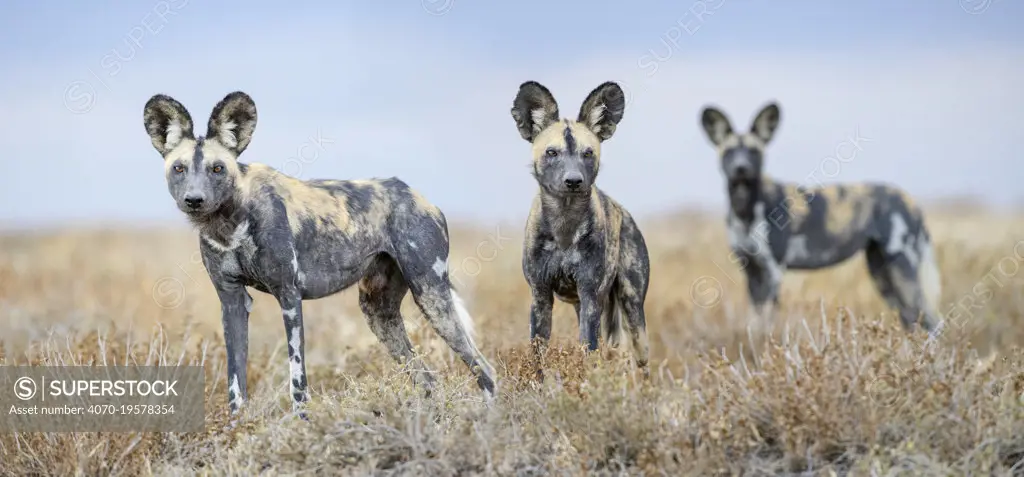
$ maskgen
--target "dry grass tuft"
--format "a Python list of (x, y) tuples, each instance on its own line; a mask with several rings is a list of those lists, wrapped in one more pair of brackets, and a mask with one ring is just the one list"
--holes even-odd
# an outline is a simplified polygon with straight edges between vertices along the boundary
[(257, 293), (250, 323), (250, 402), (234, 420), (226, 413), (225, 362), (218, 301), (198, 258), (196, 237), (188, 231), (71, 231), (41, 235), (11, 234), (0, 238), (0, 364), (202, 364), (207, 373), (205, 434), (0, 433), (0, 475), (269, 475), (302, 473), (356, 475), (619, 475), (1024, 475), (1024, 327), (1023, 218), (958, 212), (930, 217), (943, 277), (943, 312), (955, 319), (937, 345), (928, 347), (921, 336), (907, 336), (874, 290), (859, 257), (831, 270), (787, 275), (778, 320), (771, 329), (747, 328), (743, 275), (730, 261), (719, 216), (689, 214), (642, 223), (653, 258), (652, 282), (646, 307), (652, 351), (652, 376), (646, 381), (630, 362), (629, 352), (587, 356), (578, 345), (571, 307), (556, 304), (554, 339), (542, 361), (547, 380), (537, 384), (528, 333), (529, 292), (520, 270), (520, 224), (502, 225), (500, 233), (514, 238), (484, 247), (494, 227), (453, 229), (453, 273), (477, 322), (479, 344), (498, 370), (501, 390), (492, 407), (483, 404), (466, 369), (428, 328), (408, 298), (403, 309), (414, 344), (439, 375), (440, 389), (434, 399), (423, 400), (400, 365), (393, 363), (366, 328), (352, 291), (306, 304), (311, 422), (292, 416), (287, 389), (286, 347), (279, 309), (272, 298)]

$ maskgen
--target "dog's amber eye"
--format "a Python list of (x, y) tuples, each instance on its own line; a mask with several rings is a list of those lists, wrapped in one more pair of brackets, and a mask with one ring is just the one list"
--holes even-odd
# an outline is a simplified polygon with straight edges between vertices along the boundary
[(588, 159), (593, 158), (594, 156), (593, 150), (588, 149), (584, 151), (583, 150), (582, 156), (583, 158)]
[(180, 173), (184, 172), (184, 167), (181, 165), (179, 164), (174, 166), (174, 170), (176, 173)]
[(223, 168), (224, 167), (220, 165), (216, 165), (212, 169), (214, 173), (218, 173), (222, 172)]
[(555, 157), (559, 155), (558, 151), (554, 148), (548, 148), (546, 151), (546, 155), (549, 157)]

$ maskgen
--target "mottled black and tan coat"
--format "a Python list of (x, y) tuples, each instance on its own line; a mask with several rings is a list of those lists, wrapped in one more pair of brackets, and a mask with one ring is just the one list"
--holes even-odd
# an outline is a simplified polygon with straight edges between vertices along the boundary
[(939, 306), (941, 280), (923, 213), (903, 190), (887, 184), (875, 183), (824, 184), (807, 187), (773, 181), (763, 173), (765, 149), (780, 122), (780, 108), (772, 102), (759, 111), (748, 133), (736, 133), (724, 113), (709, 105), (702, 110), (701, 123), (711, 143), (716, 147), (725, 177), (730, 206), (727, 221), (730, 244), (737, 262), (746, 275), (750, 301), (757, 312), (766, 318), (777, 303), (782, 276), (785, 270), (814, 270), (836, 265), (864, 250), (869, 272), (878, 290), (890, 306), (899, 310), (902, 325), (911, 332), (919, 320), (927, 331), (935, 333), (940, 326)]
[(238, 91), (226, 96), (211, 112), (206, 137), (194, 137), (192, 117), (181, 103), (165, 95), (154, 95), (144, 107), (144, 125), (154, 147), (163, 156), (169, 193), (199, 232), (201, 257), (221, 302), (227, 358), (228, 395), (231, 411), (236, 413), (247, 396), (246, 375), (248, 317), (252, 301), (247, 286), (274, 296), (282, 310), (288, 345), (291, 391), (297, 409), (308, 399), (305, 365), (302, 300), (329, 296), (358, 283), (360, 306), (372, 331), (395, 359), (411, 361), (416, 379), (429, 390), (434, 382), (429, 370), (415, 358), (399, 308), (408, 290), (432, 327), (476, 374), (479, 386), (490, 396), (494, 391), (493, 370), (472, 340), (472, 321), (450, 284), (448, 271), (449, 239), (444, 213), (398, 178), (363, 180), (297, 180), (263, 164), (238, 162), (238, 157), (249, 146), (257, 120), (256, 108), (250, 96)]
[(602, 321), (606, 341), (613, 348), (618, 346), (624, 323), (630, 335), (636, 364), (646, 371), (649, 353), (644, 311), (644, 304), (649, 282), (649, 260), (644, 238), (630, 214), (594, 184), (600, 165), (602, 142), (610, 138), (623, 116), (625, 101), (622, 89), (614, 82), (606, 82), (592, 91), (583, 103), (576, 120), (559, 118), (558, 105), (548, 89), (536, 82), (530, 81), (521, 85), (510, 111), (521, 136), (532, 144), (532, 172), (539, 186), (526, 226), (522, 265), (525, 277), (531, 288), (530, 334), (539, 355), (551, 336), (553, 301), (555, 297), (574, 306), (579, 321), (579, 339), (591, 350), (597, 350)]

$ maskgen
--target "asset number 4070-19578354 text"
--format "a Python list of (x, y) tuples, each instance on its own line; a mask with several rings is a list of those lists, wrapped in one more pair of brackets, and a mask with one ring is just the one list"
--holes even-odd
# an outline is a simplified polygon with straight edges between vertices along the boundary
[(90, 414), (109, 415), (162, 415), (174, 413), (174, 405), (152, 405), (148, 404), (122, 405), (107, 404), (101, 405), (89, 405), (86, 412)]

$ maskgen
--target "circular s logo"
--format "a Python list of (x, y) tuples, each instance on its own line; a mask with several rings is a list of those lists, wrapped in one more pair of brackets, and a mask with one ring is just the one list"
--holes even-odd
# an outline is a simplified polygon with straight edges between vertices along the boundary
[(709, 276), (701, 276), (691, 285), (690, 292), (690, 296), (693, 303), (700, 308), (708, 309), (717, 306), (721, 301), (723, 294), (723, 289), (721, 284), (716, 278)]
[(65, 108), (73, 114), (84, 114), (89, 112), (93, 109), (96, 99), (96, 90), (90, 83), (80, 80), (72, 82), (66, 87), (63, 98)]
[(154, 285), (152, 293), (152, 297), (157, 306), (164, 309), (174, 309), (181, 305), (185, 297), (185, 288), (183, 283), (175, 277), (162, 277)]
[(37, 389), (35, 381), (29, 377), (20, 377), (14, 384), (15, 396), (22, 400), (27, 400), (31, 399), (36, 395)]
[(440, 16), (449, 12), (454, 7), (455, 0), (421, 0), (421, 4), (424, 10), (428, 13), (435, 16)]
[(995, 0), (959, 0), (959, 3), (962, 9), (967, 13), (973, 15), (977, 15), (985, 12)]

